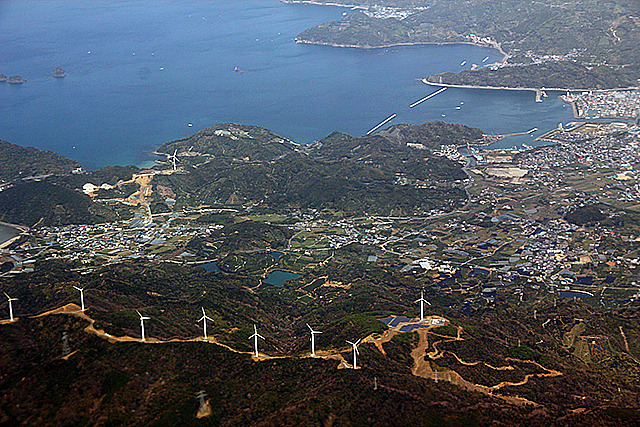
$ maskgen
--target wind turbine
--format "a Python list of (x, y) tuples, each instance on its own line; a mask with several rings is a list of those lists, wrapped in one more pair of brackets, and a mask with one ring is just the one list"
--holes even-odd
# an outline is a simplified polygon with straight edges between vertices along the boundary
[(14, 320), (12, 305), (12, 301), (15, 301), (19, 299), (15, 298), (11, 298), (8, 294), (4, 293), (8, 300), (9, 307), (10, 321), (13, 322)]
[(139, 311), (136, 310), (136, 311), (140, 318), (141, 326), (141, 341), (146, 341), (145, 337), (144, 320), (150, 320), (150, 317), (146, 317), (141, 315)]
[(416, 303), (420, 302), (420, 311), (421, 309), (420, 319), (421, 323), (424, 319), (424, 303), (428, 303), (426, 304), (431, 305), (425, 298), (424, 300), (424, 292), (422, 289), (420, 299), (419, 299), (415, 301)]
[(347, 340), (346, 342), (353, 346), (353, 369), (357, 369), (357, 356), (359, 353), (357, 347), (361, 341), (361, 339), (358, 339), (355, 343)]
[(259, 357), (258, 348), (258, 338), (260, 338), (264, 340), (265, 338), (258, 334), (256, 325), (254, 323), (254, 334), (249, 337), (249, 339), (254, 338), (254, 342), (255, 356), (257, 358)]
[(179, 161), (177, 157), (177, 149), (175, 149), (173, 155), (168, 155), (168, 160), (172, 162), (173, 169), (174, 171), (177, 169), (176, 166), (176, 162)]
[(323, 333), (319, 331), (314, 331), (310, 326), (308, 323), (307, 325), (311, 333), (311, 355), (312, 357), (316, 357), (315, 350), (315, 334), (319, 334)]
[(76, 290), (80, 291), (81, 303), (81, 311), (84, 312), (85, 310), (84, 302), (83, 293), (84, 288), (82, 288), (76, 287), (75, 285), (73, 286)]
[(206, 315), (204, 308), (202, 307), (203, 316), (198, 320), (198, 322), (203, 321), (204, 333), (204, 340), (206, 340), (208, 339), (207, 334), (207, 325), (206, 321), (209, 320), (213, 322), (213, 319), (212, 319)]

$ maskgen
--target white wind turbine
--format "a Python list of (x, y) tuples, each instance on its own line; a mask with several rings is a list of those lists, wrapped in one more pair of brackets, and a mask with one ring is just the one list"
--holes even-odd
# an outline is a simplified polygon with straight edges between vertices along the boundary
[(265, 338), (258, 334), (256, 325), (254, 323), (254, 334), (249, 337), (249, 339), (254, 338), (254, 342), (255, 356), (257, 358), (259, 357), (258, 348), (258, 338), (260, 338), (264, 340)]
[(347, 340), (346, 342), (353, 346), (353, 369), (357, 369), (357, 356), (359, 353), (357, 347), (361, 341), (361, 339), (358, 339), (355, 343)]
[(84, 312), (85, 310), (84, 302), (83, 293), (84, 288), (82, 288), (76, 287), (75, 285), (73, 286), (76, 290), (80, 291), (81, 305), (81, 311)]
[(173, 155), (168, 155), (168, 160), (172, 162), (173, 169), (174, 171), (177, 169), (176, 164), (177, 161), (179, 161), (177, 157), (177, 149), (175, 149)]
[(315, 334), (319, 334), (323, 333), (319, 331), (314, 331), (308, 323), (307, 325), (311, 333), (311, 355), (312, 357), (316, 357), (315, 350)]
[(9, 307), (10, 321), (13, 322), (14, 320), (12, 305), (12, 301), (15, 301), (19, 299), (15, 298), (11, 298), (8, 294), (4, 293), (8, 300)]
[(204, 335), (204, 340), (206, 340), (208, 339), (207, 334), (207, 320), (209, 320), (213, 322), (213, 319), (212, 319), (206, 315), (204, 308), (202, 307), (203, 316), (198, 320), (198, 322), (203, 321)]
[(136, 311), (140, 318), (141, 328), (141, 341), (146, 341), (145, 334), (144, 324), (144, 320), (150, 320), (150, 317), (146, 317), (141, 315), (139, 311), (136, 310)]
[(426, 304), (431, 305), (425, 298), (424, 300), (424, 292), (422, 289), (420, 299), (419, 299), (415, 301), (416, 303), (420, 302), (420, 310), (421, 312), (420, 317), (420, 321), (423, 321), (424, 319), (424, 303), (428, 303)]

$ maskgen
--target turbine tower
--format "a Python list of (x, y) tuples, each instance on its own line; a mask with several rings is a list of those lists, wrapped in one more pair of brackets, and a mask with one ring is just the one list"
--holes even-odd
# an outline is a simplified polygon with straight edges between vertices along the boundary
[(428, 303), (426, 304), (431, 305), (425, 298), (424, 300), (424, 292), (422, 289), (420, 299), (419, 299), (414, 302), (418, 303), (419, 301), (420, 305), (420, 321), (422, 322), (424, 319), (424, 303)]
[(15, 298), (11, 298), (8, 294), (4, 293), (8, 300), (9, 310), (10, 318), (10, 322), (13, 322), (14, 320), (12, 305), (12, 301), (15, 301), (19, 299)]
[(81, 305), (81, 311), (84, 312), (85, 310), (84, 302), (83, 293), (84, 288), (82, 288), (76, 287), (75, 285), (73, 286), (76, 290), (80, 291)]
[(311, 334), (311, 355), (312, 357), (316, 357), (315, 350), (315, 334), (319, 334), (323, 333), (319, 331), (314, 331), (308, 323), (307, 325)]
[(146, 341), (145, 334), (144, 324), (144, 320), (150, 320), (150, 317), (146, 317), (141, 315), (139, 311), (136, 310), (140, 318), (141, 328), (141, 341)]
[(206, 315), (204, 308), (202, 307), (203, 316), (198, 320), (198, 322), (203, 321), (204, 337), (205, 342), (208, 339), (207, 334), (207, 320), (209, 320), (213, 322), (213, 319), (212, 319)]
[(361, 341), (361, 339), (358, 339), (355, 343), (350, 341), (345, 341), (354, 347), (353, 348), (353, 369), (357, 369), (357, 356), (359, 353), (357, 347)]
[(179, 161), (177, 158), (177, 149), (175, 149), (173, 155), (168, 155), (168, 160), (172, 162), (173, 169), (174, 171), (177, 169), (176, 164), (177, 161)]
[(249, 339), (254, 338), (254, 342), (255, 356), (257, 358), (259, 357), (258, 348), (258, 338), (260, 338), (264, 340), (265, 338), (258, 334), (256, 325), (254, 323), (254, 334), (249, 337)]

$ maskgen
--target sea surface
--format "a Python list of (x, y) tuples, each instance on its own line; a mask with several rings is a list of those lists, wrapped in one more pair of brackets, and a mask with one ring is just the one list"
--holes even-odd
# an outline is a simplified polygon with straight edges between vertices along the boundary
[[(140, 0), (1, 0), (0, 11), (0, 74), (21, 76), (29, 81), (21, 85), (0, 84), (0, 138), (17, 144), (51, 150), (80, 161), (87, 170), (114, 164), (142, 164), (155, 158), (150, 152), (166, 141), (185, 137), (221, 121), (260, 125), (302, 144), (319, 139), (337, 130), (360, 136), (392, 114), (398, 115), (390, 124), (443, 120), (482, 128), (487, 133), (514, 133), (539, 128), (534, 137), (572, 119), (570, 110), (552, 94), (541, 103), (535, 103), (532, 92), (514, 92), (450, 89), (411, 109), (408, 105), (437, 90), (416, 80), (434, 73), (463, 70), (475, 63), (481, 65), (499, 60), (501, 55), (493, 50), (467, 45), (433, 46), (408, 46), (370, 50), (296, 44), (293, 37), (308, 28), (340, 17), (348, 8), (282, 3), (277, 0), (196, 1)], [(67, 71), (66, 78), (56, 79), (50, 75), (58, 65)], [(531, 135), (516, 142), (531, 142)], [(513, 145), (507, 138), (502, 145)]]

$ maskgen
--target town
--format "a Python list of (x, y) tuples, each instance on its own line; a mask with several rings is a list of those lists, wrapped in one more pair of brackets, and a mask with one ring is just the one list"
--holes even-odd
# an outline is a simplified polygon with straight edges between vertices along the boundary
[[(636, 281), (640, 260), (637, 250), (640, 243), (640, 193), (638, 163), (640, 156), (640, 127), (630, 123), (572, 123), (565, 128), (561, 127), (541, 137), (547, 145), (519, 150), (488, 150), (482, 146), (444, 146), (433, 153), (466, 164), (468, 179), (458, 182), (467, 190), (468, 200), (463, 208), (450, 211), (435, 209), (418, 217), (380, 217), (336, 218), (326, 212), (311, 209), (288, 212), (253, 213), (251, 206), (218, 208), (185, 206), (154, 215), (144, 201), (143, 186), (150, 191), (153, 185), (149, 174), (139, 174), (145, 177), (134, 197), (127, 198), (135, 212), (130, 219), (105, 224), (40, 227), (17, 247), (3, 251), (3, 259), (14, 264), (4, 275), (28, 274), (40, 260), (64, 258), (76, 264), (78, 272), (89, 273), (102, 266), (142, 259), (149, 261), (214, 266), (216, 271), (242, 272), (265, 279), (273, 272), (294, 272), (285, 288), (306, 302), (318, 298), (319, 286), (331, 280), (317, 282), (320, 273), (337, 252), (354, 244), (369, 248), (360, 258), (352, 261), (390, 266), (462, 304), (489, 304), (496, 298), (595, 298), (604, 306), (620, 306), (640, 297), (640, 287)], [(289, 238), (281, 247), (264, 246), (246, 251), (238, 250), (216, 251), (224, 224), (198, 221), (202, 215), (225, 214), (235, 224), (248, 221), (288, 231)], [(399, 175), (394, 185), (425, 186), (422, 182), (411, 182)], [(194, 239), (205, 242), (207, 250), (198, 252), (189, 246)], [(170, 206), (176, 201), (167, 197)]]

